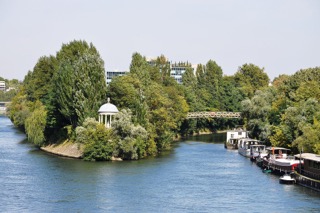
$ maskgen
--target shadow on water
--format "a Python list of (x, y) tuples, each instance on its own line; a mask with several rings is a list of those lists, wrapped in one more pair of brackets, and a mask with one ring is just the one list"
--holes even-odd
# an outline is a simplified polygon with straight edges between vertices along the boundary
[(226, 139), (226, 133), (215, 133), (211, 134), (206, 134), (191, 136), (184, 139), (182, 140), (185, 141), (198, 141), (210, 143), (224, 143), (224, 142)]

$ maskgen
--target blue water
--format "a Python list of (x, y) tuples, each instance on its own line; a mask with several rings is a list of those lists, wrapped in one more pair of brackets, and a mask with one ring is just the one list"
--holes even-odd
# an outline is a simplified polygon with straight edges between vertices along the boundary
[(171, 152), (164, 153), (160, 157), (128, 162), (101, 162), (97, 163), (59, 157), (44, 153), (25, 141), (25, 135), (15, 129), (9, 119), (5, 117), (0, 117), (0, 212), (320, 212), (320, 193), (297, 185), (279, 185), (278, 176), (262, 173), (261, 169), (247, 159), (241, 156), (235, 151), (225, 150), (222, 142), (224, 137), (220, 134), (193, 138), (175, 144)]

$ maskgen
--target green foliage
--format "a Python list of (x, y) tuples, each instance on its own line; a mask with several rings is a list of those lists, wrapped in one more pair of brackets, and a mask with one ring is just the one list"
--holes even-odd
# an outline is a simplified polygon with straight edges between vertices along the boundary
[(157, 57), (155, 67), (156, 73), (160, 73), (157, 75), (161, 78), (158, 78), (160, 79), (154, 78), (156, 82), (160, 83), (164, 83), (164, 85), (166, 81), (171, 80), (170, 73), (171, 71), (170, 64), (167, 60), (167, 58), (163, 55), (159, 56), (161, 57)]
[(296, 152), (303, 149), (306, 152), (312, 152), (319, 153), (320, 141), (319, 130), (320, 110), (319, 96), (320, 80), (320, 68), (309, 68), (311, 69), (301, 70), (291, 76), (282, 75), (275, 79), (273, 83), (273, 87), (266, 89), (261, 93), (257, 103), (257, 94), (250, 100), (243, 101), (243, 114), (246, 119), (248, 129), (252, 131), (254, 135), (259, 136), (260, 133), (263, 133), (262, 129), (265, 129), (265, 140), (270, 141), (273, 146), (281, 146), (291, 148)]
[(30, 115), (26, 118), (25, 122), (25, 126), (27, 137), (28, 135), (28, 140), (34, 143), (35, 145), (40, 146), (45, 142), (44, 130), (46, 125), (46, 112), (45, 108), (41, 102), (39, 101), (35, 101), (30, 107), (30, 111), (31, 109)]
[(17, 90), (11, 90), (9, 91), (0, 91), (0, 100), (3, 101), (10, 102), (13, 98), (13, 97), (17, 95)]
[(83, 123), (83, 126), (78, 126), (75, 131), (76, 133), (76, 141), (85, 145), (83, 156), (84, 160), (91, 161), (101, 161), (110, 160), (113, 155), (114, 150), (116, 146), (114, 140), (115, 137), (112, 129), (107, 129), (93, 118), (86, 118)]
[(147, 63), (146, 58), (141, 55), (138, 53), (134, 53), (132, 57), (132, 60), (130, 66), (130, 73), (132, 73), (132, 75), (140, 80), (144, 88), (146, 88), (149, 84), (151, 80), (150, 73), (149, 71), (150, 67)]
[(85, 41), (74, 41), (69, 44), (63, 45), (61, 50), (57, 54), (57, 58), (59, 62), (59, 67), (56, 75), (55, 76), (55, 83), (57, 103), (60, 111), (66, 120), (74, 127), (81, 125), (85, 118), (96, 116), (97, 112), (99, 108), (106, 98), (106, 83), (105, 78), (104, 63), (96, 49), (92, 44), (88, 45)]
[(302, 130), (303, 134), (295, 139), (293, 143), (299, 150), (303, 150), (303, 152), (309, 152), (313, 153), (320, 154), (320, 124), (318, 120), (316, 118), (313, 122), (313, 124), (307, 124), (303, 126), (301, 132)]
[(245, 96), (250, 98), (254, 95), (256, 90), (260, 90), (263, 88), (268, 86), (269, 82), (269, 78), (267, 74), (265, 73), (263, 67), (262, 69), (257, 66), (253, 64), (245, 64), (240, 67), (235, 75), (235, 79), (238, 85)]
[(57, 69), (57, 61), (55, 57), (53, 56), (48, 56), (50, 57), (42, 56), (38, 61), (34, 68), (32, 74), (30, 71), (30, 78), (24, 82), (24, 87), (25, 85), (27, 96), (28, 94), (28, 100), (32, 101), (41, 100), (44, 104), (48, 98), (49, 92), (53, 85), (53, 78), (54, 74)]
[(29, 116), (30, 112), (30, 110), (28, 106), (27, 96), (23, 87), (22, 87), (15, 97), (12, 100), (12, 102), (8, 108), (9, 113), (9, 117), (15, 126), (23, 130), (24, 130), (25, 126), (24, 126), (26, 118)]
[(241, 111), (241, 102), (245, 97), (238, 87), (236, 87), (236, 84), (234, 76), (224, 76), (222, 81), (221, 90), (220, 110), (227, 111), (236, 112)]
[(116, 135), (119, 137), (117, 142), (118, 144), (117, 149), (113, 151), (115, 155), (123, 159), (128, 159), (135, 160), (146, 157), (150, 153), (147, 153), (147, 147), (148, 137), (149, 137), (147, 132), (142, 126), (138, 125), (134, 125), (132, 121), (132, 114), (130, 110), (122, 110), (116, 114), (115, 119), (112, 124), (112, 128), (114, 129)]
[[(140, 54), (135, 53), (132, 58), (132, 62), (130, 67), (131, 73), (125, 76), (114, 78), (110, 85), (109, 91), (113, 101), (119, 108), (128, 108), (132, 111), (134, 123), (138, 124), (145, 128), (150, 134), (148, 149), (150, 154), (155, 152), (155, 145), (156, 143), (157, 150), (160, 151), (169, 147), (175, 132), (177, 132), (188, 110), (189, 110), (187, 102), (185, 101), (183, 89), (177, 84), (173, 78), (169, 77), (169, 73), (168, 64), (164, 56), (159, 57), (156, 61), (156, 66), (151, 68)], [(150, 77), (149, 73), (150, 69), (152, 72)], [(126, 145), (131, 144), (127, 141)]]

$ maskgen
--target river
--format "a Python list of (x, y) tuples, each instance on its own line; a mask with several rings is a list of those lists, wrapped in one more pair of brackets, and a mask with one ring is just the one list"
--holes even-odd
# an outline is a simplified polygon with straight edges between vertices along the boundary
[(8, 117), (0, 117), (0, 212), (320, 212), (320, 193), (297, 185), (280, 185), (276, 175), (262, 173), (261, 169), (247, 159), (241, 156), (235, 151), (225, 150), (222, 142), (225, 138), (224, 134), (218, 134), (191, 138), (187, 140), (175, 143), (173, 150), (163, 154), (159, 157), (136, 161), (114, 162), (85, 162), (81, 160), (71, 159), (54, 156), (43, 152), (26, 142), (24, 134), (15, 129)]

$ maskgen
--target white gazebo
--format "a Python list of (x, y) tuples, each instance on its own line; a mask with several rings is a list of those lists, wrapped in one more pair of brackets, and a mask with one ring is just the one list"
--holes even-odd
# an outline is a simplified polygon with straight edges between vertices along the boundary
[(108, 102), (100, 107), (99, 112), (98, 110), (99, 116), (99, 123), (103, 123), (107, 129), (111, 127), (112, 117), (112, 116), (118, 113), (119, 112), (116, 106), (110, 103), (110, 98), (108, 98)]

